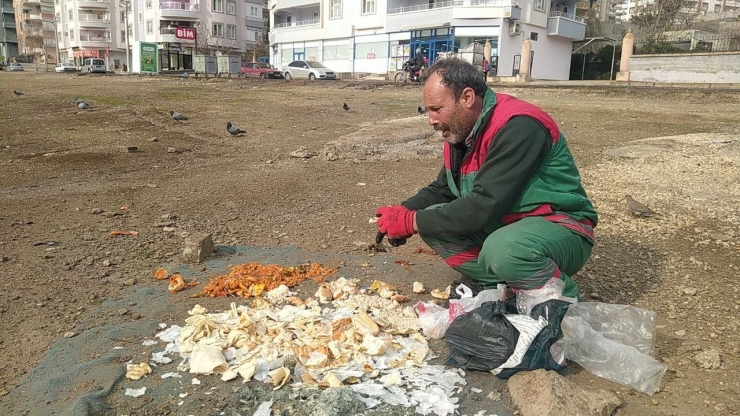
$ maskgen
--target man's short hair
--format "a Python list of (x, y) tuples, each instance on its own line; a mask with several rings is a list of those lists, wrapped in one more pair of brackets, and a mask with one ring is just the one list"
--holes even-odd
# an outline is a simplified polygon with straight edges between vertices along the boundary
[(488, 89), (481, 72), (471, 64), (457, 58), (446, 58), (437, 60), (434, 65), (429, 68), (428, 77), (437, 72), (441, 77), (441, 83), (452, 91), (455, 99), (459, 99), (464, 89), (469, 87), (472, 88), (477, 96), (483, 97)]

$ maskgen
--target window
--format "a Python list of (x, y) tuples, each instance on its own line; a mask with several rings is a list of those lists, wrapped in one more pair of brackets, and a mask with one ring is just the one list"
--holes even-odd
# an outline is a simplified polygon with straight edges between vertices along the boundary
[(363, 0), (362, 9), (362, 14), (372, 14), (376, 13), (376, 0)]
[(214, 23), (212, 26), (212, 36), (217, 37), (222, 37), (224, 36), (223, 31), (223, 25), (220, 23)]
[(544, 11), (545, 9), (545, 1), (543, 0), (534, 0), (534, 9), (538, 11)]
[(707, 11), (708, 9), (708, 3), (702, 3), (701, 8), (702, 11)]
[(105, 34), (105, 38), (107, 42), (110, 42), (111, 40), (111, 34), (110, 30), (106, 30)]
[(71, 8), (68, 12), (69, 17), (69, 21), (73, 21), (73, 11)]
[(388, 52), (389, 42), (374, 42), (372, 43), (359, 43), (355, 45), (355, 53), (356, 59), (371, 59), (388, 58)]
[(260, 34), (262, 29), (257, 27), (252, 26), (248, 26), (246, 27), (245, 36), (245, 40), (250, 41), (258, 41), (260, 38)]
[(323, 61), (336, 60), (345, 60), (349, 59), (349, 45), (345, 44), (341, 45), (324, 46), (323, 51)]
[(132, 26), (129, 26), (128, 29), (128, 36), (130, 39), (133, 35), (133, 31)]
[(121, 43), (125, 43), (126, 39), (126, 32), (125, 30), (121, 30), (120, 33), (120, 39)]
[(74, 29), (70, 29), (69, 32), (69, 36), (70, 40), (75, 40), (75, 38)]
[(530, 40), (533, 41), (537, 41), (538, 39), (538, 33), (536, 32), (531, 32), (530, 35)]
[(146, 9), (151, 9), (152, 7), (152, 0), (146, 0)]
[(61, 14), (57, 13), (55, 15), (55, 21), (56, 23), (60, 23), (61, 22), (60, 15)]
[(716, 13), (720, 13), (721, 11), (721, 5), (719, 4), (715, 4), (714, 8), (714, 12)]
[(120, 21), (121, 23), (125, 23), (125, 21), (126, 17), (124, 12), (120, 12)]
[(235, 15), (236, 13), (236, 5), (235, 1), (229, 1), (227, 0), (226, 6), (226, 13), (231, 15)]
[[(337, 19), (342, 18), (342, 0), (330, 0), (330, 19)], [(543, 1), (545, 0), (541, 0), (539, 1)]]
[(223, 12), (223, 0), (212, 0), (212, 11), (219, 12)]
[(312, 17), (313, 23), (318, 23), (319, 21), (320, 15), (319, 11), (314, 11)]
[(146, 24), (146, 33), (149, 34), (153, 34), (153, 20), (151, 19), (147, 19)]
[(260, 11), (258, 7), (250, 6), (246, 6), (247, 17), (260, 17)]
[(138, 13), (138, 22), (141, 23), (143, 22), (143, 13)]
[(226, 38), (231, 39), (236, 39), (236, 26), (234, 25), (227, 25), (226, 30), (227, 28), (226, 34)]

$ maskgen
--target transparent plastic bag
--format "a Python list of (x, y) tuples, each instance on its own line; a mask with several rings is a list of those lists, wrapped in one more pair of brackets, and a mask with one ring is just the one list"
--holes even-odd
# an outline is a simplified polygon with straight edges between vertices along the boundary
[(571, 305), (562, 322), (563, 335), (567, 344), (566, 358), (576, 362), (588, 371), (598, 376), (633, 388), (638, 391), (652, 395), (658, 390), (662, 377), (666, 370), (666, 366), (650, 356), (654, 347), (655, 313), (627, 305), (615, 305), (591, 302)]
[(529, 316), (535, 306), (543, 303), (549, 300), (556, 299), (565, 301), (571, 303), (576, 303), (578, 299), (564, 297), (562, 296), (565, 286), (565, 282), (561, 279), (553, 277), (549, 280), (540, 288), (528, 290), (519, 290), (516, 294), (516, 302), (518, 313)]

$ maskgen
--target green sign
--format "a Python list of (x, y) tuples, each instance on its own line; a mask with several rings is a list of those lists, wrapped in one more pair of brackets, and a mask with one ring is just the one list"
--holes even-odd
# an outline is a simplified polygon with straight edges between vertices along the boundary
[(158, 49), (157, 44), (153, 43), (140, 43), (140, 73), (158, 73)]

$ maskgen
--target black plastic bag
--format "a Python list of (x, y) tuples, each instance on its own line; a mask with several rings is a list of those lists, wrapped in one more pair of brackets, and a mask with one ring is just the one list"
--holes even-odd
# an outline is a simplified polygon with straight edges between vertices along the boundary
[(547, 320), (548, 324), (535, 338), (525, 354), (521, 363), (515, 367), (504, 369), (496, 376), (505, 380), (518, 372), (524, 370), (542, 369), (559, 371), (563, 369), (566, 365), (561, 365), (553, 359), (550, 350), (551, 345), (562, 337), (561, 322), (567, 311), (570, 303), (560, 300), (552, 299), (537, 305), (533, 308), (530, 316), (534, 319), (539, 319), (540, 316), (544, 316)]
[(478, 308), (456, 318), (444, 334), (451, 354), (446, 361), (447, 365), (471, 370), (486, 371), (496, 368), (508, 360), (513, 352), (519, 337), (519, 332), (504, 316), (506, 312), (506, 302), (485, 302)]

